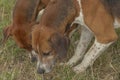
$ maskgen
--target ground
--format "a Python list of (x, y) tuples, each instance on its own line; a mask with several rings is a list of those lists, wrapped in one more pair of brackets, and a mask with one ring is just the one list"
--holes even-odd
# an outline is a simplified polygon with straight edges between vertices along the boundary
[[(120, 29), (116, 30), (116, 31), (119, 37), (119, 39), (112, 45), (95, 61), (94, 65), (88, 68), (85, 73), (79, 74), (75, 74), (70, 67), (62, 66), (56, 66), (51, 74), (44, 75), (44, 77), (50, 78), (47, 80), (120, 80)], [(30, 60), (28, 56), (28, 53), (24, 50), (19, 48), (12, 39), (11, 37), (7, 42), (4, 48), (0, 44), (0, 80), (42, 80), (42, 75), (37, 74), (36, 69), (36, 63), (34, 63), (30, 62)], [(15, 3), (15, 0), (0, 0), (0, 40), (1, 40), (3, 36), (2, 37), (2, 32), (3, 28), (11, 23), (12, 19), (12, 13), (13, 7)], [(71, 39), (71, 45), (69, 49), (68, 54), (67, 60), (73, 55), (77, 42), (78, 38), (79, 40), (80, 33), (79, 35), (80, 29), (73, 34), (73, 35)]]

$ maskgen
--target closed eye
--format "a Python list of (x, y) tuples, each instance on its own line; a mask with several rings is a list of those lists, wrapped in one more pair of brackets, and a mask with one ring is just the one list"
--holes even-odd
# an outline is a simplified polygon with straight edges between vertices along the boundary
[(52, 51), (48, 51), (50, 52), (42, 52), (43, 54), (43, 56), (49, 56), (50, 55)]

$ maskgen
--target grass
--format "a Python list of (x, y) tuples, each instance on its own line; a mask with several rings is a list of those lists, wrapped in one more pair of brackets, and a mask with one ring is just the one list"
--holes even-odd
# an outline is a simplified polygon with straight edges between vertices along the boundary
[[(116, 30), (117, 34), (118, 32), (119, 37), (118, 41), (117, 41), (106, 51), (95, 61), (94, 65), (90, 67), (90, 68), (86, 70), (86, 72), (82, 74), (78, 74), (78, 75), (73, 72), (71, 68), (64, 66), (56, 66), (56, 67), (51, 74), (45, 76), (49, 78), (53, 78), (50, 80), (120, 80), (120, 34), (120, 30)], [(42, 80), (42, 75), (37, 74), (36, 71), (36, 63), (31, 63), (29, 59), (28, 55), (26, 51), (19, 48), (17, 46), (14, 41), (10, 38), (7, 42), (4, 48), (0, 46), (0, 80)], [(16, 0), (0, 0), (0, 39), (2, 39), (2, 32), (3, 28), (11, 23), (12, 17), (11, 15), (15, 1)], [(73, 36), (71, 40), (72, 42), (69, 52), (68, 58), (70, 58), (70, 57), (74, 51), (76, 46), (76, 42), (79, 38), (79, 35), (78, 30)]]

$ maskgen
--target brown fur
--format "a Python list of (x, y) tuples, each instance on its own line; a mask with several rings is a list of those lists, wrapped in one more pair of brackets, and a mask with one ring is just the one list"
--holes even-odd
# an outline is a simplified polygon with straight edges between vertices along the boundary
[(113, 41), (117, 39), (117, 36), (115, 32), (113, 24), (114, 20), (114, 17), (106, 10), (104, 6), (100, 1), (101, 0), (95, 0), (97, 1), (91, 0), (82, 0), (83, 10), (84, 17), (85, 23), (92, 31), (94, 34), (98, 41), (99, 42), (104, 43), (108, 43)]
[[(60, 58), (62, 60), (66, 55), (69, 44), (69, 40), (65, 34), (66, 34), (66, 29), (67, 31), (66, 27), (70, 25), (71, 25), (72, 21), (74, 20), (75, 16), (78, 16), (78, 14), (76, 10), (77, 9), (76, 6), (78, 5), (73, 5), (76, 3), (72, 0), (52, 0), (48, 3), (47, 7), (46, 7), (44, 12), (40, 19), (39, 24), (34, 26), (35, 27), (32, 32), (32, 46), (34, 50), (38, 53), (41, 63), (42, 63), (38, 68), (39, 71), (37, 72), (41, 73), (45, 70), (44, 69), (42, 66), (41, 68), (42, 64), (46, 64), (46, 67), (48, 67), (49, 70), (49, 68), (48, 66), (52, 66), (52, 65), (56, 59), (56, 58)], [(49, 59), (50, 55), (53, 58)], [(44, 54), (49, 54), (46, 56), (44, 56)]]
[[(52, 57), (50, 61), (52, 60), (53, 62), (56, 58), (56, 55), (60, 56), (61, 53), (65, 53), (61, 55), (64, 55), (66, 52), (67, 48), (63, 49), (62, 47), (66, 47), (67, 41), (68, 40), (64, 41), (65, 39), (65, 33), (67, 25), (70, 25), (75, 18), (79, 15), (80, 8), (78, 4), (77, 0), (51, 0), (45, 10), (43, 15), (42, 16), (39, 24), (35, 26), (35, 27), (32, 33), (32, 46), (35, 51), (39, 54), (39, 57), (41, 61), (41, 63), (45, 64), (47, 62), (50, 64), (46, 66), (53, 65), (49, 63), (49, 61), (48, 57), (52, 55)], [(114, 18), (112, 14), (115, 16), (119, 17), (119, 10), (118, 12), (114, 9), (113, 8), (111, 12), (116, 11), (113, 13), (111, 14), (107, 9), (106, 11), (106, 6), (100, 1), (102, 0), (81, 0), (82, 7), (83, 11), (84, 19), (85, 23), (88, 27), (94, 34), (98, 42), (106, 44), (114, 41), (117, 39), (117, 35), (115, 32), (113, 24), (114, 20)], [(50, 55), (44, 56), (46, 57), (42, 56), (46, 53)], [(111, 8), (112, 7), (108, 5), (108, 7), (109, 7)], [(60, 41), (59, 40), (63, 40), (63, 42)], [(116, 1), (114, 1), (117, 5)], [(52, 35), (56, 35), (56, 37), (54, 36)], [(41, 74), (41, 70), (40, 68), (40, 72)], [(115, 6), (117, 7), (119, 5)], [(43, 69), (42, 72), (44, 72)], [(68, 32), (69, 34), (69, 29)], [(61, 42), (61, 46), (60, 43), (60, 42)], [(119, 9), (118, 7), (117, 9)], [(52, 40), (52, 44), (51, 42)], [(42, 66), (41, 68), (43, 68)]]
[(17, 0), (16, 4), (14, 8), (13, 15), (13, 21), (11, 25), (5, 28), (3, 32), (4, 34), (4, 40), (3, 40), (5, 43), (9, 36), (12, 36), (15, 41), (19, 47), (26, 49), (29, 51), (33, 50), (32, 49), (31, 42), (31, 34), (32, 26), (36, 24), (36, 18), (39, 11), (40, 10), (42, 9), (48, 4), (49, 0), (42, 0), (40, 3), (40, 0), (25, 0), (27, 1), (21, 0)]
[[(33, 48), (37, 51), (41, 51), (46, 52), (46, 50), (45, 49), (47, 49), (48, 46), (51, 48), (49, 44), (48, 44), (48, 40), (51, 38), (53, 34), (58, 34), (62, 36), (64, 39), (64, 35), (67, 24), (72, 23), (72, 22), (74, 19), (76, 13), (75, 10), (76, 9), (74, 5), (72, 0), (64, 0), (66, 1), (60, 0), (53, 0), (51, 1), (50, 1), (44, 12), (44, 13), (41, 18), (40, 22), (33, 31), (32, 34), (32, 44)], [(66, 46), (64, 43), (63, 46)], [(44, 49), (42, 48), (46, 48)], [(37, 48), (38, 47), (40, 48)]]
[(109, 12), (114, 16), (120, 18), (120, 0), (101, 0), (101, 1)]

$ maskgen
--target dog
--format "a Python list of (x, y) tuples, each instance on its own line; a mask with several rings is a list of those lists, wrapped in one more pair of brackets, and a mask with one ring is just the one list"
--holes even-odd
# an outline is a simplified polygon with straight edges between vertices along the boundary
[[(72, 68), (76, 73), (80, 73), (85, 71), (88, 67), (94, 63), (94, 62), (102, 53), (104, 51), (114, 42), (116, 41), (118, 37), (114, 29), (114, 26), (120, 26), (120, 1), (116, 0), (51, 0), (45, 9), (40, 21), (39, 20), (39, 24), (34, 26), (35, 27), (32, 32), (32, 46), (35, 51), (38, 55), (39, 58), (37, 66), (38, 73), (43, 74), (43, 73), (47, 73), (51, 71), (55, 64), (55, 62), (57, 58), (61, 58), (63, 61), (63, 57), (66, 55), (69, 44), (68, 45), (69, 40), (68, 39), (65, 35), (66, 26), (69, 25), (77, 24), (82, 26), (81, 29), (81, 35), (80, 40), (75, 51), (75, 53), (73, 56), (66, 64), (72, 66), (81, 59), (83, 58), (82, 62), (78, 65)], [(95, 40), (93, 44), (89, 50), (86, 53), (86, 50), (93, 36), (95, 37)]]
[(14, 5), (13, 15), (13, 19), (11, 24), (4, 28), (3, 32), (4, 40), (3, 38), (3, 43), (5, 43), (9, 37), (10, 36), (12, 36), (13, 39), (19, 47), (27, 50), (28, 51), (29, 51), (32, 62), (36, 60), (36, 55), (32, 48), (31, 41), (31, 32), (33, 27), (32, 26), (38, 23), (36, 21), (38, 13), (38, 12), (45, 8), (49, 1), (50, 0), (25, 0), (27, 1), (21, 0), (17, 0), (15, 6)]
[(69, 46), (69, 38), (65, 35), (67, 34), (66, 32), (67, 26), (69, 27), (74, 19), (77, 13), (75, 10), (77, 8), (74, 8), (75, 1), (69, 0), (50, 0), (50, 1), (46, 8), (45, 9), (43, 14), (40, 19), (39, 24), (35, 25), (33, 30), (32, 33), (32, 46), (34, 50), (38, 55), (37, 69), (38, 73), (40, 73), (41, 74), (50, 72), (54, 66), (57, 59), (57, 58), (61, 59), (65, 58), (67, 51), (67, 50)]
[[(120, 7), (120, 1), (114, 0), (77, 0), (79, 4), (80, 8), (79, 17), (76, 17), (74, 23), (77, 23), (82, 25), (82, 28), (80, 40), (75, 51), (75, 53), (73, 57), (67, 62), (67, 65), (73, 66), (73, 65), (80, 60), (82, 60), (80, 64), (74, 67), (73, 67), (73, 71), (75, 71), (77, 73), (81, 73), (85, 71), (89, 66), (93, 65), (94, 61), (107, 49), (110, 45), (116, 41), (118, 37), (114, 29), (120, 27), (120, 11), (119, 13)], [(86, 50), (93, 36), (95, 37), (95, 40), (93, 44), (87, 52), (86, 51)], [(86, 55), (85, 53), (86, 52)]]

